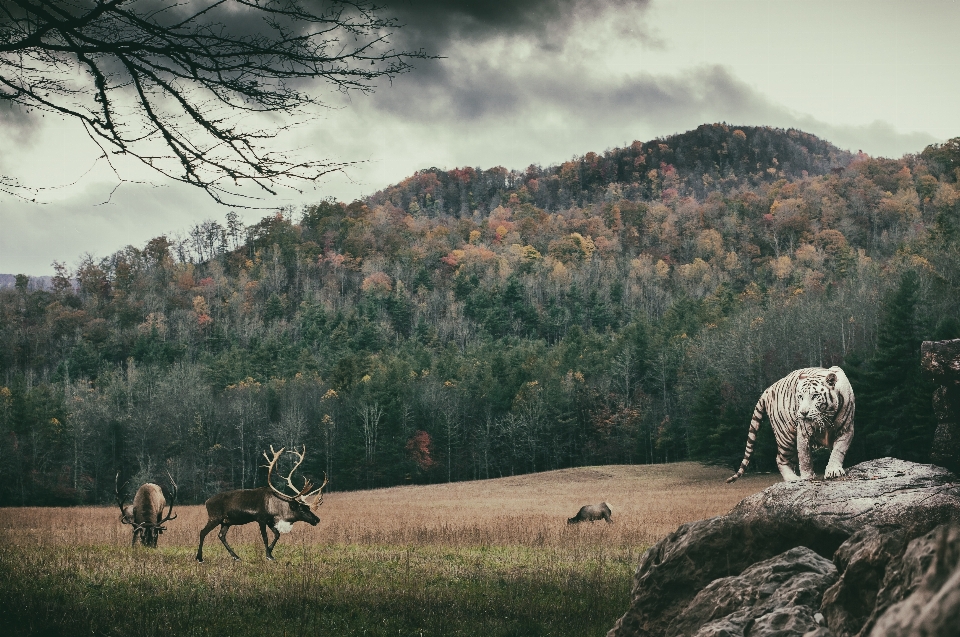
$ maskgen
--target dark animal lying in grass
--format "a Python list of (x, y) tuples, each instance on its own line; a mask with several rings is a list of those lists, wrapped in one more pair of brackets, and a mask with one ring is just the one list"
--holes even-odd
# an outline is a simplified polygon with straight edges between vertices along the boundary
[(576, 516), (568, 519), (567, 524), (574, 524), (583, 521), (596, 521), (602, 519), (608, 523), (612, 523), (611, 517), (612, 510), (608, 503), (602, 502), (599, 504), (582, 506)]

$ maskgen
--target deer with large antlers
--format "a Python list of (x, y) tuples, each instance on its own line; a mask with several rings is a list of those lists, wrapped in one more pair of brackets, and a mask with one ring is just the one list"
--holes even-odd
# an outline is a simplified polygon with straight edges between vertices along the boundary
[[(120, 521), (133, 526), (132, 546), (137, 543), (138, 537), (143, 547), (156, 548), (159, 536), (166, 528), (163, 524), (178, 517), (172, 511), (177, 493), (177, 487), (170, 474), (171, 498), (169, 503), (164, 495), (163, 490), (159, 485), (152, 483), (145, 483), (137, 490), (132, 504), (124, 505), (121, 491), (126, 484), (121, 487), (117, 486), (119, 475), (119, 471), (115, 479), (115, 496), (121, 511)], [(166, 516), (163, 515), (163, 509), (169, 506)]]
[[(234, 560), (241, 560), (226, 541), (226, 533), (231, 526), (255, 522), (259, 524), (267, 559), (273, 560), (272, 551), (281, 534), (289, 532), (296, 521), (303, 521), (315, 526), (321, 521), (314, 511), (322, 504), (323, 495), (322, 490), (328, 483), (325, 474), (323, 483), (315, 491), (309, 480), (305, 480), (303, 487), (297, 487), (292, 480), (293, 474), (302, 463), (305, 455), (305, 444), (301, 453), (294, 450), (286, 452), (296, 455), (296, 463), (285, 478), (286, 486), (293, 495), (282, 492), (273, 485), (272, 472), (277, 462), (284, 452), (285, 448), (275, 451), (271, 445), (270, 451), (273, 457), (264, 452), (267, 462), (267, 486), (253, 489), (242, 489), (217, 494), (205, 502), (209, 520), (200, 533), (200, 540), (196, 558), (199, 563), (203, 561), (202, 552), (205, 536), (220, 525), (219, 538)], [(267, 527), (274, 533), (273, 542), (268, 542)], [(307, 499), (315, 496), (311, 504)]]

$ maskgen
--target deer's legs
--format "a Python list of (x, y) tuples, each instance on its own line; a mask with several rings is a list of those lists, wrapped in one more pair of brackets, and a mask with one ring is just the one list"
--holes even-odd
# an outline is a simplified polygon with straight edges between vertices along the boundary
[(271, 528), (275, 535), (274, 541), (272, 543), (268, 542), (268, 539), (266, 531), (266, 523), (262, 522), (259, 523), (262, 539), (264, 544), (267, 560), (273, 560), (272, 551), (274, 545), (279, 534), (275, 529)]
[(235, 560), (240, 561), (239, 557), (233, 550), (229, 545), (226, 540), (226, 536), (227, 532), (231, 525), (224, 523), (221, 528), (218, 534), (219, 538), (224, 546)]
[(274, 535), (273, 541), (270, 543), (269, 550), (272, 556), (272, 551), (278, 540), (280, 536), (280, 532), (274, 527), (270, 525), (270, 528)]
[(201, 530), (198, 549), (196, 559), (199, 562), (203, 563), (202, 552), (203, 545), (206, 535), (221, 523), (220, 520), (210, 520), (205, 527)]

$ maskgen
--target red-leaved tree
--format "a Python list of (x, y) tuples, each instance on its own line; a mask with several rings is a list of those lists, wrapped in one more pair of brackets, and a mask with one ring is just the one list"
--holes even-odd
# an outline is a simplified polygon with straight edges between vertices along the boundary
[(431, 456), (431, 447), (432, 441), (430, 436), (426, 431), (418, 430), (414, 434), (406, 443), (405, 448), (410, 457), (416, 464), (421, 471), (427, 471), (437, 463)]

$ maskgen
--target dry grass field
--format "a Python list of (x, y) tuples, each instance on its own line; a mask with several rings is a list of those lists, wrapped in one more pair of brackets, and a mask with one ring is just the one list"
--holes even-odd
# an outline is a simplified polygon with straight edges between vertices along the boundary
[[(57, 508), (0, 509), (0, 629), (7, 635), (240, 635), (265, 633), (363, 635), (602, 635), (626, 606), (630, 577), (642, 550), (683, 523), (724, 513), (743, 498), (777, 481), (779, 475), (748, 476), (732, 485), (723, 484), (730, 471), (688, 463), (666, 465), (590, 467), (474, 482), (326, 494), (317, 528), (300, 523), (276, 545), (274, 563), (266, 562), (257, 525), (231, 528), (229, 540), (244, 561), (233, 563), (213, 533), (207, 539), (203, 566), (193, 561), (199, 531), (206, 519), (202, 506), (181, 507), (155, 551), (129, 547), (131, 529), (120, 524), (114, 507)], [(605, 500), (612, 506), (614, 523), (565, 524), (581, 505)]]

